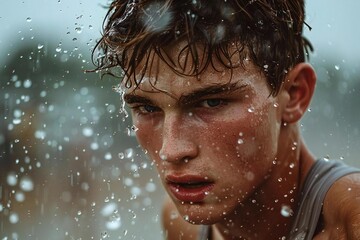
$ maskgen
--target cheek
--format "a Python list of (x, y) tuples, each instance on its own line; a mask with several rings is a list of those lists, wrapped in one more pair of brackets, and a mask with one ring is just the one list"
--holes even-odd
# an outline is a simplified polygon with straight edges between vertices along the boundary
[(208, 136), (208, 139), (216, 139), (218, 153), (232, 160), (234, 165), (239, 163), (247, 165), (250, 163), (257, 162), (271, 161), (272, 162), (275, 157), (277, 149), (277, 142), (279, 134), (280, 125), (278, 121), (276, 110), (269, 108), (268, 104), (262, 108), (258, 108), (254, 113), (238, 113), (234, 112), (232, 116), (244, 116), (227, 120), (214, 124), (218, 130), (217, 133), (212, 136)]
[(153, 125), (145, 123), (142, 121), (136, 121), (136, 118), (133, 123), (137, 127), (136, 136), (138, 142), (144, 150), (145, 150), (149, 153), (151, 158), (155, 160), (155, 152), (158, 152), (161, 146), (161, 140), (160, 133)]

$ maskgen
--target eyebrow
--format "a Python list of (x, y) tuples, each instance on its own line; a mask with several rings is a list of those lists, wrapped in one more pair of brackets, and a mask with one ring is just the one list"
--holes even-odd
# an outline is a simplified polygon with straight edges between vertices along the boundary
[[(194, 90), (195, 91), (185, 94), (181, 95), (178, 101), (180, 105), (187, 105), (197, 101), (200, 99), (214, 95), (221, 94), (226, 95), (237, 90), (244, 88), (248, 85), (246, 84), (239, 85), (237, 81), (236, 83), (228, 83), (219, 85), (209, 86)], [(124, 99), (127, 104), (132, 104), (136, 103), (141, 104), (145, 104), (154, 105), (153, 101), (146, 97), (140, 96), (133, 93), (129, 93), (124, 95)]]
[(139, 96), (132, 93), (128, 94), (125, 94), (124, 97), (124, 101), (128, 104), (132, 104), (136, 103), (147, 104), (151, 105), (154, 103), (151, 100), (145, 97)]
[(210, 86), (198, 89), (190, 93), (181, 96), (179, 100), (180, 103), (184, 105), (195, 102), (202, 98), (209, 97), (213, 95), (222, 94), (226, 95), (230, 93), (243, 88), (247, 86), (246, 84), (240, 85), (239, 86), (237, 81), (236, 83), (229, 83), (218, 85)]

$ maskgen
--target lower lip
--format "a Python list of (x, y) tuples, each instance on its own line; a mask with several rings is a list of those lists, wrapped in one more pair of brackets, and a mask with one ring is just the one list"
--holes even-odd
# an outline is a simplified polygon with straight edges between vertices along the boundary
[(207, 191), (208, 192), (213, 188), (213, 184), (208, 184), (204, 185), (194, 188), (189, 188), (181, 186), (181, 185), (171, 183), (168, 185), (171, 192), (177, 199), (183, 202), (190, 202), (194, 203), (201, 202), (204, 200), (207, 195)]

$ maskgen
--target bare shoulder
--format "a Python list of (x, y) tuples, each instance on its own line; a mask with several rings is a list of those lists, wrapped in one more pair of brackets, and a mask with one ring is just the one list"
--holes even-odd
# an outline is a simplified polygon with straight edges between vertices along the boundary
[(184, 220), (178, 212), (175, 205), (169, 197), (166, 197), (163, 206), (162, 217), (165, 239), (172, 240), (196, 240), (198, 236), (199, 226), (190, 224)]
[(328, 238), (317, 238), (320, 239), (360, 239), (360, 173), (354, 173), (345, 176), (336, 181), (326, 195), (323, 208), (323, 213), (325, 224), (325, 228), (323, 232), (324, 236), (328, 236)]

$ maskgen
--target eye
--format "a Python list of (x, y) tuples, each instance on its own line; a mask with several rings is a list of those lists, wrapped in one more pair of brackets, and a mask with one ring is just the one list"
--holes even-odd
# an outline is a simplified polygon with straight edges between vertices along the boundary
[(141, 106), (137, 106), (132, 109), (134, 109), (140, 112), (141, 113), (145, 114), (149, 113), (153, 113), (158, 111), (161, 110), (157, 107), (150, 105), (139, 105)]
[(220, 99), (208, 99), (203, 101), (202, 101), (200, 105), (203, 107), (212, 108), (216, 107), (222, 104), (224, 102)]

